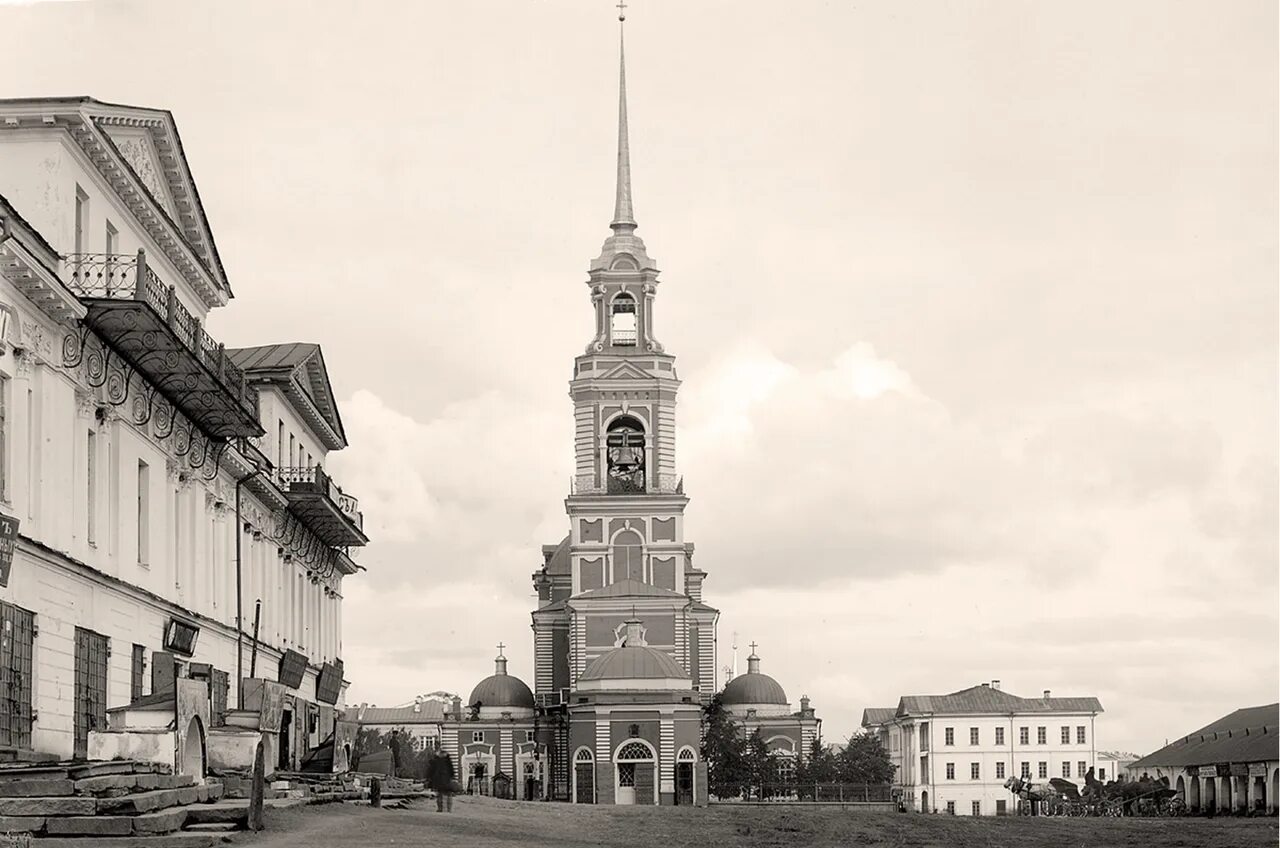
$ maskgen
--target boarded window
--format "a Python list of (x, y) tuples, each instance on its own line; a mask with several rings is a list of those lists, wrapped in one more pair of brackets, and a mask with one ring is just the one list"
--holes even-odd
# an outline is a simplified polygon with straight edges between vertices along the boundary
[(131, 663), (130, 694), (131, 702), (135, 702), (144, 696), (144, 681), (146, 661), (145, 656), (145, 646), (135, 644), (132, 646)]
[(108, 641), (105, 636), (82, 628), (76, 628), (75, 662), (75, 678), (74, 749), (76, 758), (84, 758), (87, 754), (88, 735), (92, 731), (106, 729), (106, 712)]

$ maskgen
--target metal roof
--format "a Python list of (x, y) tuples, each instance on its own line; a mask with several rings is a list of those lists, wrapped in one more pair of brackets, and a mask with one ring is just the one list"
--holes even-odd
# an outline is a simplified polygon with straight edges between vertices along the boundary
[(388, 708), (366, 707), (359, 718), (359, 724), (395, 724), (399, 725), (420, 724), (438, 724), (444, 720), (444, 709), (441, 703), (434, 701), (423, 701), (419, 710), (412, 705)]
[(682, 667), (668, 654), (660, 650), (646, 646), (625, 646), (613, 649), (592, 661), (579, 677), (579, 681), (600, 680), (672, 679), (691, 679)]
[(471, 706), (479, 705), (488, 708), (512, 707), (533, 709), (536, 705), (533, 694), (527, 685), (517, 677), (504, 672), (492, 675), (480, 682), (472, 691), (467, 703)]
[(878, 725), (890, 722), (895, 718), (897, 710), (893, 707), (885, 708), (864, 708), (861, 726), (866, 727), (874, 725)]
[(611, 584), (602, 588), (590, 590), (574, 596), (574, 600), (587, 598), (591, 599), (621, 597), (653, 597), (676, 598), (688, 600), (687, 596), (677, 592), (632, 579), (625, 579)]
[(908, 695), (901, 698), (896, 712), (897, 716), (928, 714), (970, 714), (997, 713), (1001, 714), (1033, 712), (1054, 713), (1075, 713), (1102, 712), (1103, 708), (1097, 697), (1035, 698), (1023, 698), (985, 684), (945, 695)]
[(1142, 768), (1158, 766), (1192, 766), (1234, 762), (1274, 762), (1280, 760), (1280, 703), (1239, 709), (1172, 743), (1131, 763), (1130, 768)]
[[(332, 449), (341, 449), (346, 443), (345, 433), (320, 346), (314, 343), (290, 342), (242, 348), (227, 349), (226, 353), (233, 363), (242, 370), (251, 382), (259, 383), (283, 380), (287, 388), (290, 380), (302, 392), (337, 438), (337, 442), (327, 445)], [(328, 440), (323, 433), (318, 433), (324, 441)], [(305, 415), (307, 410), (299, 409)]]

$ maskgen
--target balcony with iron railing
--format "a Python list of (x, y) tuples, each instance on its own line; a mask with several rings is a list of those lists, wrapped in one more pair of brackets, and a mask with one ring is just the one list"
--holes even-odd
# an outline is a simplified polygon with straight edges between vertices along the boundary
[(345, 493), (320, 466), (290, 467), (276, 469), (276, 475), (289, 500), (289, 509), (319, 538), (328, 545), (339, 547), (353, 547), (366, 545), (368, 540), (363, 531), (363, 518), (356, 498)]
[(226, 355), (224, 346), (208, 335), (200, 321), (179, 302), (174, 285), (166, 285), (147, 263), (144, 250), (133, 255), (76, 253), (64, 257), (64, 282), (88, 310), (84, 322), (104, 340), (106, 344), (207, 435), (217, 438), (261, 435), (257, 393), (246, 383), (245, 376)]

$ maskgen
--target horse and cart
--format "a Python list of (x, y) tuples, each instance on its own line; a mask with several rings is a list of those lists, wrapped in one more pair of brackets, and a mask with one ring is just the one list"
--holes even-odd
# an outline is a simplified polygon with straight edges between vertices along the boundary
[(1147, 777), (1137, 781), (1117, 780), (1105, 784), (1095, 779), (1091, 768), (1086, 776), (1084, 792), (1077, 784), (1062, 778), (1051, 778), (1039, 783), (1020, 777), (1012, 777), (1004, 785), (1017, 799), (1017, 814), (1077, 817), (1099, 816), (1108, 817), (1133, 816), (1177, 816), (1185, 813), (1185, 806), (1177, 792), (1169, 787), (1167, 778), (1153, 780)]

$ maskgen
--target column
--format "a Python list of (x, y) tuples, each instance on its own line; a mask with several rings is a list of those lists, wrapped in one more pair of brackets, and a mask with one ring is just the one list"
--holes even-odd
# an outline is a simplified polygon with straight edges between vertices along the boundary
[(674, 714), (662, 714), (660, 722), (659, 768), (660, 780), (659, 791), (660, 795), (659, 803), (665, 805), (674, 803), (675, 781)]

